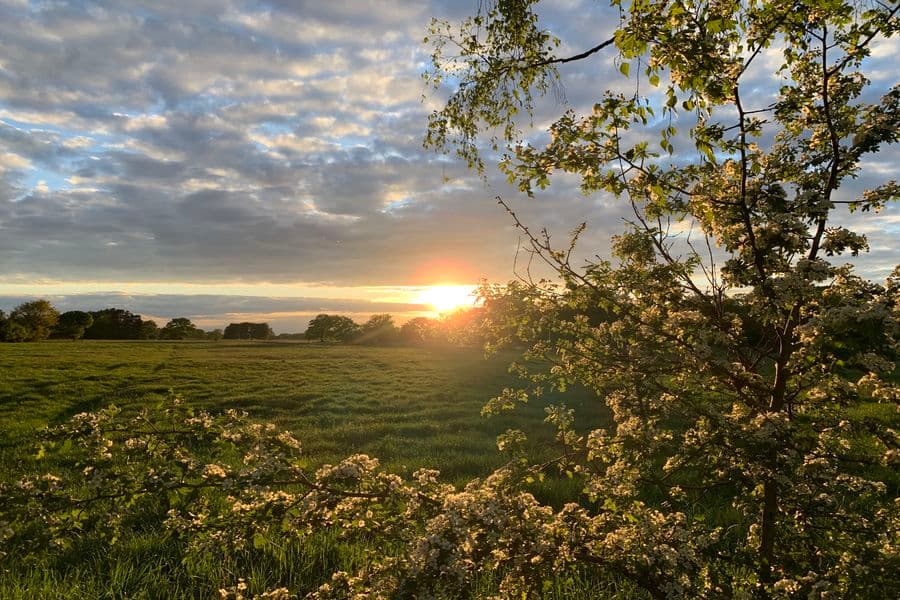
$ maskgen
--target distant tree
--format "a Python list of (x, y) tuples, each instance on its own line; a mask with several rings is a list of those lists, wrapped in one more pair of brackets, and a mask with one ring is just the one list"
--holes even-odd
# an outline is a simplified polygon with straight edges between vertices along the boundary
[(269, 339), (274, 337), (274, 333), (268, 323), (257, 323), (244, 322), (240, 323), (231, 323), (225, 329), (224, 334), (224, 339)]
[(410, 345), (437, 344), (447, 344), (463, 346), (480, 345), (485, 342), (482, 327), (485, 316), (485, 310), (481, 307), (463, 308), (444, 314), (438, 319), (423, 317), (418, 317), (411, 319), (402, 325), (399, 330), (398, 338), (401, 343)]
[(28, 329), (18, 322), (8, 319), (2, 326), (0, 330), (0, 340), (8, 342), (21, 342), (28, 341), (30, 338)]
[(253, 339), (269, 339), (275, 336), (274, 332), (268, 323), (257, 323), (253, 325)]
[(369, 320), (360, 327), (359, 332), (355, 339), (356, 343), (369, 344), (383, 344), (396, 343), (399, 339), (399, 329), (394, 325), (392, 316), (389, 314), (377, 314), (371, 316)]
[(486, 342), (482, 325), (485, 317), (485, 311), (483, 307), (470, 307), (468, 308), (461, 308), (441, 316), (440, 325), (440, 336), (448, 343), (464, 346), (475, 345), (482, 345)]
[(19, 342), (24, 341), (28, 338), (27, 331), (22, 325), (13, 321), (2, 311), (0, 311), (0, 342)]
[(143, 339), (147, 340), (158, 339), (159, 335), (159, 328), (156, 322), (152, 320), (142, 320), (140, 330), (139, 339)]
[(249, 332), (245, 332), (245, 323), (229, 323), (224, 330), (223, 335), (224, 339), (244, 339), (249, 338)]
[(176, 340), (195, 339), (201, 339), (206, 337), (206, 333), (202, 330), (198, 328), (187, 318), (179, 317), (171, 320), (160, 330), (159, 335), (160, 339)]
[(25, 330), (27, 341), (36, 341), (46, 339), (59, 320), (59, 314), (49, 301), (42, 299), (21, 304), (11, 312), (9, 319), (19, 325)]
[(115, 308), (108, 308), (98, 311), (92, 311), (93, 324), (84, 331), (83, 339), (144, 339), (143, 321), (140, 316), (123, 309)]
[(305, 334), (306, 339), (315, 339), (323, 342), (327, 340), (342, 341), (348, 341), (357, 335), (359, 327), (353, 320), (348, 317), (339, 315), (334, 315), (320, 314), (311, 320)]
[(399, 338), (401, 342), (405, 344), (418, 345), (435, 342), (441, 336), (440, 322), (438, 320), (426, 317), (416, 317), (408, 321), (401, 326), (399, 332)]
[(59, 336), (76, 340), (80, 338), (84, 335), (86, 329), (91, 326), (93, 322), (93, 318), (89, 313), (81, 311), (68, 311), (60, 315), (56, 330), (56, 332)]
[(222, 329), (217, 328), (210, 331), (206, 332), (206, 339), (213, 341), (220, 341), (223, 337), (223, 333)]

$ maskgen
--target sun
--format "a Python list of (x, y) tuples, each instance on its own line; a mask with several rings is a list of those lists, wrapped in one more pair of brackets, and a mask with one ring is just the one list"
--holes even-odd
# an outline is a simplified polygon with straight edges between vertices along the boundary
[(430, 305), (436, 313), (448, 313), (460, 308), (469, 307), (474, 306), (476, 299), (474, 292), (477, 286), (471, 285), (436, 285), (423, 289), (416, 298), (417, 303)]

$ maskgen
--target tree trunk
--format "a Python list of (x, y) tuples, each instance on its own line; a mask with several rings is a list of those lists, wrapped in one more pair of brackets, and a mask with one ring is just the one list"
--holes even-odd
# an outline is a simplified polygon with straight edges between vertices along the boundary
[(763, 509), (760, 540), (760, 563), (758, 575), (761, 583), (766, 584), (772, 584), (772, 568), (774, 560), (775, 530), (775, 522), (777, 517), (778, 505), (777, 491), (775, 482), (770, 479), (764, 483), (763, 500)]

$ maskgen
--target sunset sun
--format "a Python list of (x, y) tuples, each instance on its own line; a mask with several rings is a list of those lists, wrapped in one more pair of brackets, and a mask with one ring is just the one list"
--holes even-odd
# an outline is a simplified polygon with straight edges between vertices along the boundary
[(476, 286), (472, 285), (438, 285), (423, 289), (416, 299), (417, 302), (431, 306), (436, 313), (444, 313), (451, 312), (459, 308), (470, 307), (474, 304), (476, 299), (474, 293)]

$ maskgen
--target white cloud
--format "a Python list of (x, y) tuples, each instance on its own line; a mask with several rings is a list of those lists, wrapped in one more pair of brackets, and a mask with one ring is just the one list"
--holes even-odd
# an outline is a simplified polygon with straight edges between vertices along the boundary
[(7, 152), (3, 153), (0, 153), (0, 171), (4, 171), (14, 169), (29, 169), (32, 165), (31, 161), (26, 158), (11, 152)]

